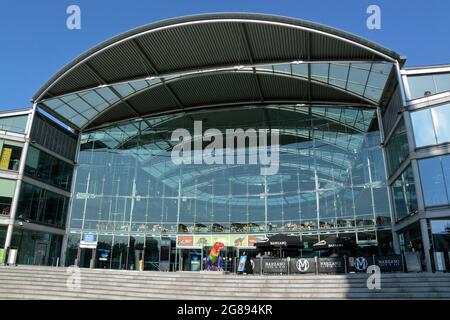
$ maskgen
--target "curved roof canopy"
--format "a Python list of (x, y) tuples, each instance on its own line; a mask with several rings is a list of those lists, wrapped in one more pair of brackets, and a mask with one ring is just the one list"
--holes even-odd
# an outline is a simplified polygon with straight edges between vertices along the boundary
[(397, 53), (348, 33), (310, 22), (278, 16), (255, 14), (229, 14), (197, 15), (167, 20), (138, 28), (111, 39), (88, 51), (67, 65), (46, 83), (33, 97), (33, 101), (46, 111), (69, 125), (82, 130), (123, 120), (147, 115), (226, 105), (286, 103), (318, 103), (378, 106), (386, 99), (385, 95), (393, 76), (392, 64), (404, 61)]

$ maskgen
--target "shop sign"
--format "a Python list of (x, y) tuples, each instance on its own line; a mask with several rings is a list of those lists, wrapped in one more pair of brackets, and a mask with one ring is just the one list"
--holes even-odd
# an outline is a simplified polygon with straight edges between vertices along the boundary
[(290, 272), (293, 273), (315, 273), (316, 264), (315, 263), (315, 259), (313, 258), (301, 258), (297, 259), (291, 259), (290, 262)]
[(263, 272), (266, 273), (287, 273), (288, 271), (288, 263), (287, 259), (272, 259), (268, 258), (270, 259), (263, 259)]
[(376, 256), (375, 259), (375, 264), (380, 267), (380, 271), (383, 272), (390, 272), (403, 271), (402, 262), (402, 257), (399, 255), (391, 255), (387, 256)]
[(320, 258), (318, 259), (319, 269), (319, 273), (345, 273), (345, 263), (344, 258), (340, 257), (336, 257), (338, 258)]

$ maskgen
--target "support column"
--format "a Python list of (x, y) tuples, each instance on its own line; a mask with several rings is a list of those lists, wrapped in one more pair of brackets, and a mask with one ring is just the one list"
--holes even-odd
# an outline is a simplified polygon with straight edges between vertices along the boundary
[(393, 247), (394, 253), (398, 255), (401, 254), (399, 239), (398, 232), (394, 231), (392, 231), (393, 241)]
[[(26, 132), (25, 142), (21, 153), (19, 170), (15, 188), (14, 195), (11, 206), (10, 217), (8, 225), (4, 247), (7, 252), (11, 244), (14, 227), (20, 194), (21, 187), (25, 169), (26, 160), (30, 143), (30, 139), (32, 124), (36, 110), (36, 105), (34, 105), (31, 113), (28, 120)], [(4, 256), (4, 261), (0, 261), (0, 263), (5, 262), (7, 258), (7, 255)]]
[(430, 253), (430, 245), (428, 229), (427, 220), (425, 219), (420, 219), (421, 236), (422, 236), (423, 247), (425, 259), (426, 267), (427, 272), (432, 272), (431, 260)]
[(77, 144), (74, 162), (73, 168), (71, 188), (70, 190), (71, 194), (68, 207), (66, 216), (65, 229), (66, 231), (62, 241), (60, 257), (60, 266), (65, 266), (66, 262), (66, 254), (68, 242), (68, 238), (70, 234), (70, 224), (74, 199), (75, 196), (76, 180), (78, 168), (78, 160), (80, 148), (81, 133), (78, 133)]

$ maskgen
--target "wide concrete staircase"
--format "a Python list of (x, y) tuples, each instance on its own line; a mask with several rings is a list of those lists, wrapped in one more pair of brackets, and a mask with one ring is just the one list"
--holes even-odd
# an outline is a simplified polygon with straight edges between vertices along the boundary
[(79, 288), (72, 272), (66, 268), (25, 266), (11, 267), (0, 266), (0, 299), (163, 299), (284, 299), (450, 299), (450, 274), (434, 273), (386, 273), (381, 275), (381, 290), (368, 290), (367, 285), (368, 274), (326, 275), (244, 275), (185, 272), (170, 273), (166, 272), (147, 272), (93, 269), (80, 269)]

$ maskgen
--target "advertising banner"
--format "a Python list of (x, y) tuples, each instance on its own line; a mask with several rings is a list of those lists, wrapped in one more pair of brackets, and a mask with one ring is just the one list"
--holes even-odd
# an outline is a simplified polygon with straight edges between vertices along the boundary
[(287, 273), (288, 271), (288, 263), (287, 259), (276, 259), (264, 258), (263, 261), (263, 272), (266, 273)]
[(176, 240), (177, 247), (182, 248), (196, 248), (212, 246), (217, 242), (222, 242), (227, 247), (253, 247), (255, 242), (265, 239), (267, 237), (264, 235), (258, 235), (236, 234), (231, 235), (227, 234), (212, 235), (210, 234), (188, 234), (186, 235), (177, 235)]
[(209, 235), (194, 235), (194, 245), (195, 247), (199, 247), (212, 246), (211, 236)]
[(319, 269), (319, 273), (345, 273), (345, 262), (343, 257), (339, 257), (335, 258), (320, 258), (318, 259)]
[(267, 238), (265, 234), (259, 234), (257, 235), (248, 235), (248, 246), (251, 247), (255, 247), (255, 242), (261, 241)]
[(6, 148), (6, 146), (3, 150), (0, 160), (0, 169), (8, 170), (11, 156), (12, 154), (12, 149), (10, 148)]
[(302, 273), (300, 274), (309, 273), (315, 273), (315, 269), (316, 267), (314, 258), (300, 258), (298, 259), (291, 259), (290, 262), (290, 273)]
[(238, 270), (236, 271), (240, 272), (244, 272), (245, 268), (245, 264), (246, 262), (247, 256), (241, 256), (239, 262), (238, 266)]
[(348, 260), (348, 272), (366, 272), (369, 266), (374, 264), (373, 261), (373, 257), (371, 256), (361, 256), (357, 257), (349, 257)]
[(380, 271), (383, 272), (396, 272), (403, 271), (403, 266), (402, 257), (399, 255), (391, 255), (387, 256), (376, 256), (375, 259), (375, 264), (380, 267)]
[(230, 235), (229, 238), (229, 246), (238, 247), (248, 247), (248, 236), (246, 235)]
[(192, 235), (177, 235), (176, 242), (177, 247), (194, 247), (194, 236)]

